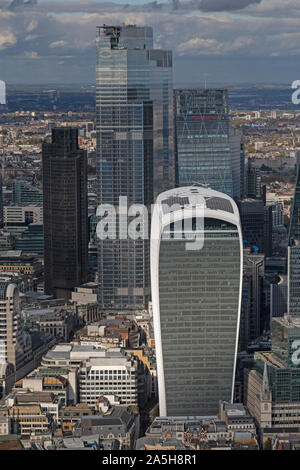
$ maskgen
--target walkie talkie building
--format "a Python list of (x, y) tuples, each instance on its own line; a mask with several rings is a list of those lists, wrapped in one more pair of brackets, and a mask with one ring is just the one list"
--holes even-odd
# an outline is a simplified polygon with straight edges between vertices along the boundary
[[(239, 329), (242, 287), (243, 246), (240, 219), (238, 209), (235, 203), (229, 196), (210, 189), (195, 186), (174, 189), (160, 194), (157, 199), (152, 218), (151, 237), (151, 281), (159, 398), (160, 416), (186, 416), (215, 415), (218, 411), (219, 400), (231, 401), (233, 396)], [(192, 235), (197, 238), (192, 241)]]

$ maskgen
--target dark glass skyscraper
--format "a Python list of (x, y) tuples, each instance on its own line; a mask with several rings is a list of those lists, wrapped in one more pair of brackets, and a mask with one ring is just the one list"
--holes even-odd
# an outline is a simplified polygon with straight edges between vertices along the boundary
[(272, 252), (272, 207), (265, 207), (263, 199), (243, 199), (238, 202), (242, 226), (243, 238), (245, 245), (259, 250), (260, 253), (263, 253), (267, 256), (271, 256)]
[(264, 263), (265, 258), (263, 254), (251, 253), (250, 249), (244, 249), (243, 276), (243, 291), (241, 315), (240, 342), (240, 349), (245, 350), (251, 341), (255, 340), (259, 337), (263, 330), (264, 325), (263, 320), (263, 305), (264, 301), (263, 294), (263, 281), (265, 268)]
[[(172, 55), (170, 51), (157, 50), (153, 49), (153, 33), (151, 27), (123, 26), (99, 26), (99, 34), (96, 40), (97, 57), (96, 76), (97, 173), (98, 177), (98, 204), (111, 204), (117, 209), (120, 196), (126, 196), (128, 205), (135, 203), (149, 206), (158, 193), (175, 186), (175, 172), (172, 79)], [(116, 239), (99, 240), (98, 247), (99, 303), (102, 308), (145, 308), (150, 294), (149, 257), (149, 240), (133, 240), (126, 237), (120, 240), (118, 224), (116, 230)]]
[(78, 148), (78, 129), (65, 127), (52, 129), (52, 143), (43, 143), (43, 195), (44, 239), (45, 289), (45, 294), (52, 294), (58, 297), (70, 298), (73, 288), (87, 281), (88, 263), (87, 259), (88, 239), (87, 208), (87, 159), (86, 152)]
[(231, 133), (229, 129), (228, 98), (228, 92), (224, 89), (176, 89), (174, 93), (175, 109), (175, 125), (177, 160), (177, 180), (179, 187), (194, 184), (206, 185), (211, 188), (227, 194), (232, 197), (242, 198), (243, 188), (243, 168), (241, 164), (242, 149), (240, 135)]

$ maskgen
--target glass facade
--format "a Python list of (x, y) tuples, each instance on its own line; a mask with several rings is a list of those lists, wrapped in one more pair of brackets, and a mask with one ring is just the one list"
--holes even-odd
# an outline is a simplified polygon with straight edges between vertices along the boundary
[(175, 122), (177, 161), (177, 178), (179, 186), (198, 184), (205, 185), (211, 188), (227, 194), (232, 197), (240, 197), (242, 191), (241, 182), (241, 143), (238, 135), (229, 135), (228, 95), (226, 89), (176, 89), (174, 92), (175, 110)]
[(21, 250), (25, 253), (33, 253), (44, 254), (43, 224), (29, 224), (27, 231), (22, 232), (21, 237), (15, 240), (15, 250)]
[(12, 184), (13, 192), (13, 204), (27, 205), (34, 204), (43, 205), (43, 193), (41, 189), (30, 184), (27, 181), (15, 179)]
[[(220, 400), (231, 401), (233, 397), (233, 388), (238, 340), (242, 286), (242, 261), (243, 255), (241, 230), (238, 209), (233, 200), (228, 196), (209, 189), (193, 186), (175, 189), (160, 195), (152, 218), (151, 237), (151, 278), (153, 317), (157, 364), (160, 416), (211, 416), (217, 414)], [(194, 248), (189, 247), (192, 231), (198, 242)], [(169, 213), (166, 207), (167, 201), (171, 204)], [(195, 207), (198, 215), (192, 215)]]
[(185, 251), (185, 241), (175, 240), (165, 240), (161, 242), (159, 269), (160, 288), (161, 332), (164, 339), (162, 343), (166, 389), (166, 402), (168, 416), (187, 415), (209, 415), (217, 413), (219, 400), (231, 401), (234, 358), (237, 324), (239, 281), (240, 283), (240, 250), (238, 234), (236, 230), (213, 238), (205, 238), (203, 249), (198, 251)]
[[(174, 131), (172, 116), (173, 107), (172, 82), (172, 55), (170, 51), (157, 50), (153, 49), (153, 35), (152, 28), (131, 26), (104, 26), (99, 29), (99, 34), (96, 40), (97, 59), (96, 66), (96, 107), (98, 204), (110, 204), (117, 208), (119, 204), (119, 196), (127, 196), (128, 207), (133, 203), (150, 206), (157, 194), (174, 186), (175, 182)], [(117, 220), (116, 231), (116, 239), (98, 240), (99, 303), (102, 308), (145, 308), (150, 294), (149, 263), (149, 240), (119, 239), (119, 225)]]
[(268, 374), (272, 395), (273, 403), (300, 403), (300, 362), (299, 355), (300, 333), (300, 322), (298, 317), (292, 317), (286, 316), (282, 318), (273, 318), (272, 323), (272, 353), (255, 353), (255, 368), (262, 377), (265, 363), (267, 364)]
[(264, 255), (256, 254), (252, 254), (248, 249), (244, 251), (243, 278), (243, 292), (241, 317), (240, 340), (240, 350), (246, 349), (249, 343), (257, 339), (263, 330), (264, 323), (262, 314), (263, 314), (264, 297), (263, 294), (263, 282), (265, 269), (264, 262)]
[(300, 245), (297, 239), (295, 245), (288, 247), (288, 311), (289, 315), (300, 315)]
[(293, 200), (291, 211), (291, 217), (289, 237), (289, 245), (292, 245), (292, 240), (294, 239), (299, 240), (300, 238), (300, 168), (299, 163), (298, 161), (297, 169), (297, 173), (296, 182)]
[(288, 259), (288, 313), (291, 315), (300, 315), (300, 243), (299, 245), (300, 237), (300, 167), (298, 161), (296, 182), (293, 201), (291, 211), (291, 218), (289, 236)]
[(52, 129), (52, 143), (44, 142), (42, 147), (43, 157), (43, 180), (44, 248), (45, 284), (45, 293), (49, 295), (55, 295), (59, 298), (70, 298), (72, 291), (75, 287), (87, 282), (88, 270), (88, 216), (87, 203), (87, 157), (86, 152), (78, 147), (78, 132), (76, 128), (65, 127)]

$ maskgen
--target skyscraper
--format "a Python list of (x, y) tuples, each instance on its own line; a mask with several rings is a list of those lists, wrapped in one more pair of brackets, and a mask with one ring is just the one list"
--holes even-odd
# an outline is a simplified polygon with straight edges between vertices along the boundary
[[(128, 206), (134, 203), (142, 204), (148, 206), (153, 202), (154, 196), (175, 185), (175, 171), (172, 76), (172, 52), (153, 49), (153, 33), (151, 27), (123, 26), (105, 26), (99, 27), (99, 34), (96, 40), (97, 63), (96, 68), (96, 111), (98, 204), (108, 204), (118, 207), (120, 195), (127, 197)], [(99, 301), (101, 308), (145, 308), (150, 294), (149, 251), (149, 240), (123, 238), (119, 237), (119, 225), (116, 226), (116, 240), (100, 240), (98, 244)]]
[(288, 248), (287, 264), (288, 284), (287, 292), (288, 296), (287, 305), (287, 313), (290, 315), (300, 315), (300, 243), (299, 239), (291, 239), (292, 244)]
[[(213, 190), (194, 186), (174, 189), (163, 193), (158, 197), (152, 218), (151, 235), (151, 282), (160, 412), (160, 416), (208, 415), (216, 414), (220, 400), (233, 400), (233, 393), (241, 306), (243, 250), (241, 227), (238, 209), (235, 203), (229, 196)], [(187, 239), (193, 234), (204, 241), (202, 249), (187, 249)], [(193, 216), (193, 208), (203, 210), (202, 223), (197, 224), (197, 215)], [(182, 221), (192, 223), (192, 232), (184, 230), (179, 226)]]
[(4, 203), (3, 196), (2, 177), (0, 174), (0, 227), (3, 227), (3, 221), (4, 223), (3, 216), (3, 207)]
[(250, 249), (244, 249), (243, 276), (243, 294), (241, 316), (240, 339), (240, 347), (242, 350), (247, 348), (251, 341), (255, 340), (259, 337), (263, 330), (264, 325), (263, 320), (263, 283), (265, 267), (265, 254), (251, 253)]
[(289, 246), (293, 245), (293, 239), (300, 240), (300, 161), (298, 157), (296, 177), (296, 182), (292, 204), (290, 215), (290, 220), (289, 241)]
[(246, 175), (246, 192), (245, 196), (248, 198), (253, 199), (261, 199), (262, 197), (261, 177), (261, 173), (259, 169), (253, 166), (253, 163), (251, 159), (248, 159)]
[(12, 364), (15, 370), (19, 369), (32, 358), (32, 352), (30, 335), (22, 330), (22, 325), (20, 303), (19, 291), (16, 285), (8, 282), (0, 282), (0, 364)]
[(270, 318), (276, 317), (280, 317), (287, 313), (287, 281), (286, 276), (282, 275), (278, 276), (278, 282), (270, 284)]
[(79, 286), (87, 281), (88, 264), (87, 257), (88, 240), (87, 207), (87, 161), (86, 152), (78, 148), (78, 131), (74, 128), (65, 127), (52, 129), (52, 143), (43, 143), (43, 201), (44, 223), (44, 254), (45, 276), (45, 293), (61, 297), (70, 298), (72, 290), (75, 286)]
[(241, 166), (241, 157), (243, 153), (243, 147), (241, 147), (241, 138), (239, 134), (230, 132), (229, 125), (228, 100), (228, 93), (226, 89), (202, 89), (174, 89), (175, 121), (177, 176), (178, 186), (184, 186), (194, 184), (206, 185), (211, 188), (225, 193), (232, 197), (242, 198), (244, 185), (243, 163)]
[(272, 255), (272, 207), (265, 207), (264, 201), (261, 199), (243, 199), (238, 202), (242, 226), (243, 238), (246, 245), (250, 247), (256, 247), (260, 253), (264, 253), (267, 257)]
[(287, 260), (288, 288), (287, 289), (288, 296), (287, 303), (288, 315), (300, 315), (300, 170), (299, 159), (298, 159), (296, 179), (296, 182), (291, 210), (291, 216), (289, 234)]

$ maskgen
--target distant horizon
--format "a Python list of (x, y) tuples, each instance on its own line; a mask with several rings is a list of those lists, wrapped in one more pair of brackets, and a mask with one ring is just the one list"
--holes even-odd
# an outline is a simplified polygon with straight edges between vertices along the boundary
[[(253, 82), (224, 83), (220, 82), (211, 82), (204, 85), (205, 84), (177, 83), (173, 83), (173, 88), (182, 87), (208, 88), (212, 87), (223, 87), (227, 88), (232, 87), (272, 87), (277, 88), (284, 87), (291, 88), (291, 83)], [(84, 82), (63, 83), (59, 82), (37, 83), (12, 83), (6, 82), (6, 85), (8, 92), (10, 87), (40, 87), (45, 88), (50, 87), (96, 87), (96, 83)]]

